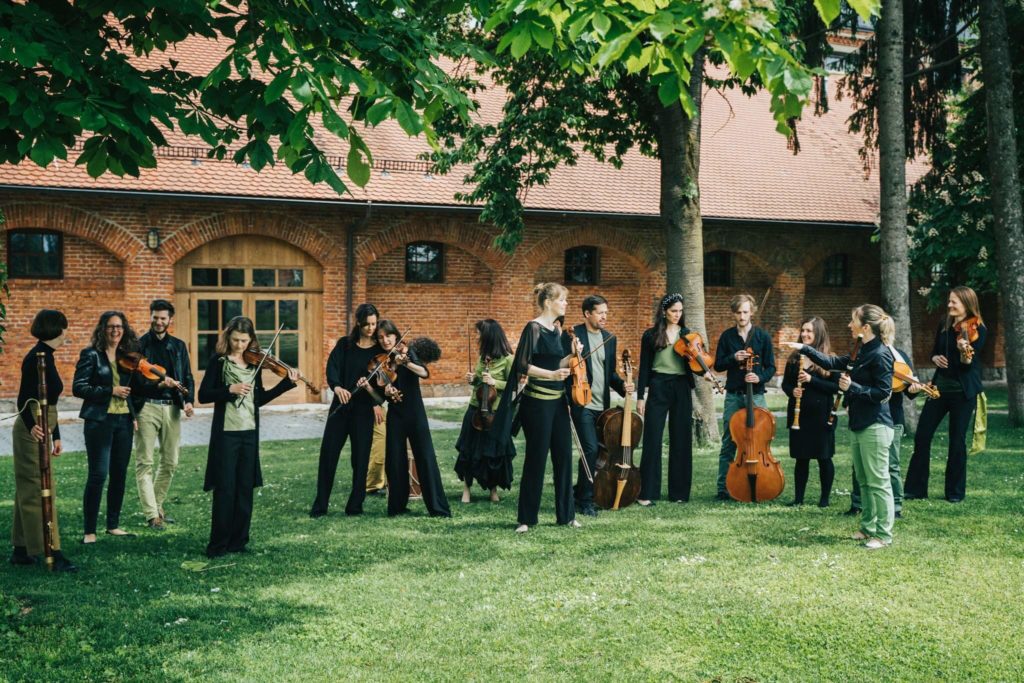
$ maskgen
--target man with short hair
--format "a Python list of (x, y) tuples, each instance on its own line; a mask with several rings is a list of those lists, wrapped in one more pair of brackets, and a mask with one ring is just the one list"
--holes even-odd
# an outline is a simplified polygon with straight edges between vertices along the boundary
[[(592, 472), (595, 468), (599, 446), (599, 438), (596, 427), (597, 420), (601, 413), (611, 407), (610, 402), (612, 388), (623, 397), (633, 392), (633, 384), (625, 384), (617, 372), (616, 339), (605, 329), (608, 315), (608, 304), (606, 299), (599, 295), (590, 295), (583, 300), (582, 307), (585, 323), (574, 326), (573, 331), (582, 344), (582, 351), (592, 394), (591, 402), (582, 407), (572, 404), (572, 418), (577, 430), (584, 455)], [(580, 463), (575, 490), (575, 500), (577, 508), (583, 515), (596, 516), (597, 512), (593, 499), (593, 483), (586, 478), (583, 468)]]
[[(138, 431), (135, 443), (136, 477), (141, 506), (149, 528), (159, 532), (165, 530), (165, 524), (175, 522), (165, 514), (164, 505), (170, 484), (179, 459), (180, 417), (182, 410), (188, 418), (193, 415), (194, 384), (187, 347), (184, 342), (167, 332), (174, 318), (174, 306), (166, 300), (158, 299), (150, 304), (151, 328), (139, 341), (139, 352), (152, 364), (164, 367), (167, 377), (162, 381), (149, 381), (137, 373), (133, 373), (131, 396), (135, 406), (138, 423)], [(158, 440), (160, 445), (160, 461), (155, 463), (155, 450)]]

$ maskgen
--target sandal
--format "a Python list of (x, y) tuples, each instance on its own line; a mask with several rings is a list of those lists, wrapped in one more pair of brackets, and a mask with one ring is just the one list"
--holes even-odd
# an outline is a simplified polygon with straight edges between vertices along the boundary
[(515, 533), (519, 534), (523, 534), (528, 532), (529, 530), (529, 526), (525, 524), (520, 524), (522, 525), (517, 526), (515, 530)]
[(118, 537), (133, 538), (138, 536), (134, 533), (127, 532), (119, 528), (113, 529), (107, 529), (105, 533), (112, 536)]

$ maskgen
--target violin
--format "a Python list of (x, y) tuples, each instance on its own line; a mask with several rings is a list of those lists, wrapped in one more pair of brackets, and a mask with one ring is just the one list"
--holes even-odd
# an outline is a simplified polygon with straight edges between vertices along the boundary
[(979, 320), (977, 316), (972, 316), (961, 321), (954, 325), (954, 331), (958, 336), (958, 338), (967, 342), (965, 346), (960, 349), (960, 359), (963, 364), (969, 364), (973, 361), (974, 353), (974, 348), (970, 345), (977, 341), (979, 337)]
[(393, 402), (401, 402), (403, 395), (394, 385), (397, 378), (397, 370), (399, 365), (405, 365), (408, 361), (408, 347), (403, 343), (398, 343), (391, 351), (378, 354), (368, 363), (367, 369), (370, 373), (367, 379), (369, 382), (376, 372), (377, 384), (386, 389), (386, 396)]
[(724, 394), (726, 389), (712, 372), (711, 368), (715, 358), (706, 350), (701, 335), (697, 332), (691, 332), (685, 335), (680, 335), (673, 347), (674, 351), (687, 361), (692, 372), (703, 377), (713, 384), (713, 391)]
[[(274, 374), (282, 378), (287, 378), (292, 368), (274, 355), (267, 352), (250, 348), (243, 351), (243, 359), (247, 364), (260, 366), (262, 361), (262, 368), (270, 370)], [(310, 391), (318, 394), (321, 390), (314, 385), (300, 373), (299, 380), (306, 384)]]
[(166, 369), (161, 366), (150, 363), (140, 352), (123, 352), (119, 350), (117, 356), (118, 365), (123, 368), (132, 371), (137, 371), (144, 377), (151, 380), (160, 381), (168, 379), (173, 383), (173, 387), (179, 391), (182, 395), (187, 397), (188, 391), (180, 382), (167, 376)]
[[(570, 376), (572, 385), (571, 392), (571, 397), (574, 404), (578, 406), (583, 407), (590, 403), (592, 399), (591, 388), (587, 376), (586, 366), (580, 350), (575, 350), (572, 355), (569, 362)], [(576, 338), (573, 331), (570, 327), (566, 332), (572, 343)]]
[[(729, 467), (726, 479), (726, 488), (733, 498), (742, 502), (766, 502), (778, 497), (784, 489), (785, 480), (779, 461), (772, 456), (770, 446), (776, 431), (775, 419), (771, 412), (753, 403), (753, 384), (746, 383), (746, 406), (735, 413), (730, 420), (729, 427), (731, 436), (737, 447), (736, 457)], [(757, 358), (751, 348), (747, 348), (746, 373), (752, 372)]]
[(919, 384), (929, 399), (936, 399), (940, 397), (940, 391), (930, 382), (926, 384), (913, 375), (909, 365), (902, 361), (896, 360), (894, 364), (892, 386), (892, 390), (896, 393), (904, 391), (910, 384)]
[[(863, 335), (858, 335), (853, 347), (849, 360), (845, 369), (844, 374), (849, 374), (853, 369), (854, 363), (858, 355), (860, 349), (863, 343)], [(835, 424), (837, 413), (845, 393), (842, 389), (839, 389), (829, 416), (828, 422), (828, 426), (831, 427)]]
[[(626, 395), (624, 407), (617, 407), (604, 411), (599, 419), (602, 429), (601, 433), (607, 452), (604, 466), (596, 474), (594, 480), (594, 503), (605, 510), (618, 510), (632, 504), (639, 496), (641, 488), (641, 476), (639, 470), (633, 465), (632, 456), (633, 449), (640, 443), (643, 429), (643, 419), (633, 408), (633, 395)], [(622, 351), (623, 372), (628, 385), (632, 383), (632, 366), (628, 349)]]
[[(486, 431), (492, 426), (495, 415), (493, 407), (498, 395), (495, 387), (480, 380), (475, 390), (475, 396), (477, 400), (478, 406), (473, 416), (472, 421), (473, 427), (479, 431)], [(482, 374), (488, 373), (491, 359), (488, 355), (484, 360), (484, 366)]]

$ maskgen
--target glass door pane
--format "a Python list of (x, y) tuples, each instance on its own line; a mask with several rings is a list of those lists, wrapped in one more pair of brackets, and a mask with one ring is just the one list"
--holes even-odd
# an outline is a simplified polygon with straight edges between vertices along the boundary
[(204, 294), (193, 296), (193, 308), (195, 312), (196, 326), (195, 350), (194, 354), (198, 370), (205, 370), (209, 360), (213, 356), (220, 333), (230, 319), (243, 313), (243, 299), (219, 297), (215, 295)]

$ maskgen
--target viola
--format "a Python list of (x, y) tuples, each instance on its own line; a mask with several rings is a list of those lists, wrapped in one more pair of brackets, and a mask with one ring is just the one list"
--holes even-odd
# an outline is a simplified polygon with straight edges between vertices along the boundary
[(979, 337), (979, 328), (980, 322), (977, 316), (972, 316), (961, 321), (954, 325), (954, 332), (958, 335), (959, 339), (966, 341), (967, 345), (960, 350), (961, 363), (969, 364), (973, 361), (974, 353), (974, 348), (969, 345), (976, 342)]
[[(863, 335), (858, 335), (853, 347), (849, 360), (845, 369), (844, 374), (849, 374), (853, 369), (854, 363), (863, 344)], [(829, 416), (828, 422), (828, 426), (831, 427), (835, 424), (837, 413), (845, 393), (842, 389), (839, 389)]]
[[(627, 395), (624, 407), (617, 407), (604, 411), (599, 419), (602, 429), (601, 435), (607, 452), (604, 466), (596, 474), (594, 480), (594, 503), (605, 510), (616, 510), (629, 506), (639, 497), (641, 486), (641, 476), (639, 470), (633, 465), (632, 452), (640, 442), (643, 428), (643, 419), (633, 408), (632, 395)], [(626, 383), (631, 385), (633, 372), (629, 351), (623, 349), (622, 356), (623, 373), (626, 377)]]
[(673, 346), (674, 352), (686, 360), (692, 372), (703, 377), (712, 384), (714, 391), (724, 394), (726, 389), (712, 372), (711, 368), (715, 358), (706, 350), (701, 335), (697, 332), (691, 332), (685, 335), (680, 335)]
[[(492, 426), (495, 415), (493, 407), (498, 395), (495, 387), (486, 383), (478, 379), (479, 383), (475, 390), (475, 395), (478, 406), (473, 416), (472, 421), (473, 427), (479, 431), (486, 431)], [(488, 355), (484, 360), (483, 374), (488, 373), (491, 359)]]
[[(753, 385), (746, 383), (746, 406), (735, 413), (730, 420), (729, 427), (731, 436), (737, 447), (736, 457), (729, 467), (726, 479), (726, 488), (733, 498), (742, 502), (766, 502), (778, 497), (784, 489), (784, 475), (778, 460), (773, 457), (770, 448), (776, 429), (775, 419), (771, 412), (753, 403)], [(751, 348), (747, 348), (746, 373), (752, 372), (757, 359)]]
[(187, 389), (178, 381), (167, 376), (166, 369), (161, 366), (151, 363), (139, 352), (124, 352), (118, 351), (117, 358), (118, 365), (125, 369), (138, 372), (145, 378), (156, 381), (160, 381), (168, 379), (172, 382), (174, 387), (184, 396), (188, 395)]
[[(247, 364), (260, 366), (262, 361), (262, 368), (270, 370), (274, 374), (282, 378), (287, 378), (292, 368), (277, 357), (267, 352), (258, 350), (250, 347), (243, 352), (243, 359)], [(306, 384), (310, 391), (318, 394), (321, 390), (314, 385), (300, 373), (299, 380)]]
[[(569, 362), (570, 376), (572, 386), (571, 391), (571, 397), (574, 404), (578, 406), (583, 407), (590, 403), (592, 399), (591, 388), (587, 376), (586, 366), (580, 350), (575, 350), (572, 355)], [(576, 338), (571, 328), (566, 331), (572, 343)]]
[(892, 386), (893, 392), (901, 392), (908, 388), (910, 384), (919, 384), (929, 399), (936, 399), (940, 397), (940, 391), (930, 382), (926, 384), (913, 375), (910, 367), (907, 363), (898, 360), (894, 362)]

